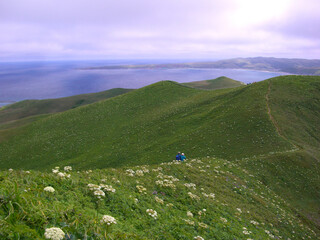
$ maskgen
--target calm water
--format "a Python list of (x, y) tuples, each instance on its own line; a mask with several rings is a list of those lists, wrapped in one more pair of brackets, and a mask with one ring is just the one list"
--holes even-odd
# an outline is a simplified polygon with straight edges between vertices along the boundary
[(80, 70), (79, 68), (87, 67), (113, 65), (130, 64), (167, 63), (168, 61), (161, 61), (157, 60), (149, 61), (138, 60), (122, 61), (119, 60), (115, 61), (98, 61), (56, 62), (6, 63), (0, 63), (0, 107), (15, 101), (27, 99), (34, 99), (57, 98), (79, 94), (96, 92), (118, 87), (125, 88), (138, 88), (163, 80), (171, 80), (179, 82), (186, 82), (211, 79), (224, 76), (247, 83), (258, 81), (281, 75), (283, 75), (279, 73), (244, 70), (222, 69), (130, 69), (98, 70)]

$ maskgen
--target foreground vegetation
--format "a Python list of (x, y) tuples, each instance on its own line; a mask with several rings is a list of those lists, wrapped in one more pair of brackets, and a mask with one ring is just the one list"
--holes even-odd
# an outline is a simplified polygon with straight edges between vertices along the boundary
[(174, 161), (157, 165), (143, 166), (128, 168), (78, 171), (60, 168), (55, 168), (52, 173), (46, 173), (35, 171), (11, 170), (1, 172), (0, 193), (0, 239), (44, 239), (45, 230), (56, 226), (63, 231), (66, 239), (253, 239), (319, 239), (319, 231), (311, 221), (305, 218), (293, 207), (270, 188), (264, 184), (256, 174), (244, 168), (240, 164), (220, 159), (210, 158), (188, 160), (182, 163)]

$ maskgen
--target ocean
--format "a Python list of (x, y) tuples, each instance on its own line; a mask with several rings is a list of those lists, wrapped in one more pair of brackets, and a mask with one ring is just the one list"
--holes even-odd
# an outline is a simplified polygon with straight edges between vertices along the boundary
[(283, 73), (268, 72), (248, 70), (226, 69), (198, 69), (194, 68), (180, 69), (114, 69), (82, 70), (81, 68), (116, 65), (139, 64), (175, 63), (180, 62), (190, 62), (192, 61), (152, 60), (109, 60), (107, 61), (74, 61), (30, 62), (0, 63), (0, 107), (14, 102), (29, 99), (38, 99), (57, 98), (86, 93), (90, 93), (102, 91), (114, 88), (138, 88), (163, 80), (172, 80), (180, 83), (185, 82), (213, 79), (221, 76), (225, 76), (246, 83), (250, 83), (264, 80), (276, 76), (283, 75)]

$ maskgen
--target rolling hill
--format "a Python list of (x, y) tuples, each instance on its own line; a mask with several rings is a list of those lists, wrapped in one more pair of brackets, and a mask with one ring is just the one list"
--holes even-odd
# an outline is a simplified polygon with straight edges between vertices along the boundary
[[(320, 213), (320, 143), (319, 139), (320, 127), (320, 76), (281, 76), (242, 87), (206, 91), (185, 86), (169, 81), (164, 81), (111, 98), (56, 114), (44, 115), (32, 122), (19, 127), (0, 130), (0, 169), (16, 169), (0, 171), (1, 198), (0, 215), (4, 218), (2, 236), (14, 238), (19, 236), (11, 234), (17, 232), (32, 239), (43, 236), (45, 227), (58, 226), (68, 233), (71, 239), (81, 238), (88, 234), (96, 239), (106, 236), (121, 239), (162, 239), (190, 239), (199, 235), (207, 239), (268, 239), (272, 238), (295, 239), (319, 239)], [(106, 198), (96, 202), (96, 197), (88, 188), (88, 183), (99, 184), (103, 182), (114, 185), (118, 193), (114, 195), (106, 190)], [(70, 179), (43, 170), (70, 165), (75, 169), (84, 171), (72, 173)], [(110, 214), (120, 221), (118, 225), (106, 229), (99, 223), (103, 214)], [(189, 160), (181, 165), (171, 161), (177, 151), (185, 152)], [(155, 209), (159, 215), (158, 222), (146, 215), (146, 209)], [(43, 192), (44, 186), (53, 186), (57, 191), (53, 196)], [(168, 188), (157, 184), (175, 179), (180, 179)], [(186, 213), (189, 209), (195, 216), (189, 219)], [(211, 192), (217, 194), (212, 198), (207, 198)], [(161, 199), (170, 204), (162, 206)], [(25, 169), (34, 169), (29, 173)]]
[[(0, 109), (0, 129), (10, 127), (22, 125), (28, 122), (35, 118), (30, 118), (31, 116), (35, 116), (43, 114), (50, 114), (54, 113), (61, 112), (89, 104), (102, 100), (107, 99), (119, 95), (132, 91), (132, 89), (115, 88), (110, 90), (105, 91), (96, 93), (85, 94), (77, 95), (69, 97), (54, 99), (36, 100), (26, 100), (11, 104), (7, 106)], [(10, 123), (13, 121), (19, 120), (23, 120), (16, 123)], [(9, 126), (4, 126), (5, 124), (10, 122)]]
[(184, 83), (182, 85), (191, 87), (199, 89), (208, 90), (214, 90), (219, 89), (230, 88), (239, 87), (245, 85), (244, 83), (237, 81), (223, 76), (215, 79), (199, 81)]
[[(269, 152), (290, 150), (294, 148), (291, 143), (279, 136), (270, 119), (266, 110), (266, 100), (265, 96), (268, 89), (268, 81), (244, 87), (211, 91), (205, 91), (191, 88), (169, 81), (163, 81), (116, 97), (47, 117), (26, 126), (5, 132), (0, 143), (0, 167), (44, 169), (59, 164), (69, 164), (81, 168), (98, 168), (151, 163), (156, 163), (161, 159), (171, 160), (177, 150), (186, 151), (190, 157), (214, 156), (230, 159), (247, 157), (264, 154)], [(149, 156), (158, 156), (153, 159)]]

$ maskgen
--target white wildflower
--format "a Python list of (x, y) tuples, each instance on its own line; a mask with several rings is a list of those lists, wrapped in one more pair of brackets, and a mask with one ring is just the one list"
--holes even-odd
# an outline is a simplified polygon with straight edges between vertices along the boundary
[(224, 222), (225, 223), (227, 223), (227, 219), (222, 217), (220, 217), (220, 220)]
[(145, 193), (146, 190), (148, 190), (144, 187), (140, 185), (137, 185), (136, 188), (138, 189), (139, 193)]
[(90, 187), (88, 188), (93, 191), (94, 190), (100, 190), (101, 188), (101, 187), (95, 184), (91, 184), (91, 183), (86, 186)]
[(189, 217), (193, 217), (193, 216), (192, 212), (188, 211), (187, 212), (187, 216)]
[(136, 173), (137, 176), (144, 176), (144, 172), (141, 170), (137, 170)]
[(164, 200), (156, 196), (155, 197), (156, 202), (161, 203), (159, 204), (164, 204)]
[(70, 166), (65, 166), (64, 169), (65, 172), (72, 171), (72, 167)]
[(187, 186), (185, 187), (196, 189), (196, 184), (192, 183), (185, 183), (184, 186)]
[(157, 219), (157, 212), (155, 210), (151, 209), (147, 209), (146, 211), (149, 215), (155, 219)]
[(197, 236), (193, 238), (196, 240), (203, 240), (205, 239), (200, 236)]
[(189, 225), (194, 226), (195, 225), (194, 221), (187, 219), (182, 219)]
[(103, 223), (107, 224), (109, 226), (112, 224), (117, 224), (116, 219), (113, 217), (108, 215), (104, 215), (101, 220), (100, 222)]
[(94, 193), (94, 195), (98, 197), (100, 199), (102, 198), (100, 197), (105, 197), (105, 193), (101, 190), (95, 190)]
[(100, 184), (100, 187), (105, 191), (109, 192), (113, 192), (113, 194), (116, 190), (110, 185), (108, 185)]
[(45, 231), (44, 235), (46, 239), (58, 240), (62, 240), (65, 236), (65, 234), (61, 229), (56, 227), (51, 227), (53, 228), (47, 228)]
[(59, 172), (58, 175), (60, 178), (64, 178), (65, 176), (65, 174), (61, 172)]
[(130, 176), (134, 176), (135, 172), (135, 171), (131, 169), (127, 169), (126, 172), (127, 175)]
[(44, 192), (45, 191), (54, 193), (52, 192), (55, 192), (55, 189), (53, 188), (54, 187), (48, 186), (44, 188)]
[(200, 200), (200, 197), (196, 195), (191, 193), (192, 192), (188, 192), (189, 197), (196, 200)]

